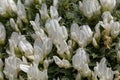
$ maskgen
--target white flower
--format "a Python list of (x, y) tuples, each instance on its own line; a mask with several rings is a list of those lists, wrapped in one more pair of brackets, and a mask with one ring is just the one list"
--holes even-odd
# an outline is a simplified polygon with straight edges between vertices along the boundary
[(19, 66), (21, 62), (22, 61), (18, 58), (14, 56), (11, 56), (5, 59), (5, 64), (4, 71), (3, 71), (6, 76), (6, 78), (10, 80), (15, 80), (13, 79), (17, 78), (18, 73), (20, 70), (19, 71)]
[(34, 59), (33, 52), (33, 48), (31, 44), (26, 40), (21, 40), (18, 45), (18, 47), (20, 50), (20, 51), (24, 52), (26, 57), (30, 59)]
[(15, 0), (1, 0), (0, 3), (0, 15), (4, 16), (5, 18), (5, 16), (12, 15), (12, 12), (17, 13), (17, 7), (14, 1)]
[(19, 66), (19, 68), (23, 71), (27, 73), (29, 69), (30, 65), (29, 67), (29, 62), (27, 60), (23, 55), (22, 57), (22, 61)]
[[(91, 38), (93, 33), (89, 26), (87, 25), (82, 25), (84, 26), (80, 26), (80, 29), (84, 31), (86, 35), (86, 37), (90, 39), (91, 42)], [(89, 43), (89, 40), (88, 41)]]
[(6, 31), (4, 26), (0, 21), (0, 45), (3, 45), (5, 43), (6, 35)]
[[(19, 49), (20, 45), (19, 47), (20, 44), (23, 48), (24, 46), (21, 45), (20, 41), (25, 41), (26, 39), (24, 35), (21, 35), (16, 32), (13, 32), (11, 35), (10, 39), (8, 40), (9, 42), (9, 50), (7, 50), (7, 52), (9, 55), (10, 56), (14, 56), (21, 57), (23, 55), (20, 53), (24, 52), (22, 49), (22, 52), (20, 47)], [(28, 54), (28, 53), (27, 52), (27, 54)], [(29, 54), (30, 54), (30, 53), (29, 52)]]
[(34, 45), (34, 63), (39, 64), (39, 63), (43, 63), (43, 61), (45, 57), (43, 51), (40, 47), (36, 45), (35, 47)]
[(66, 58), (64, 57), (69, 58), (71, 57), (69, 56), (71, 56), (69, 51), (69, 47), (66, 41), (68, 37), (67, 28), (66, 30), (65, 26), (60, 26), (60, 25), (57, 20), (53, 19), (51, 19), (47, 21), (45, 26), (46, 28), (46, 30), (49, 36), (52, 40), (53, 44), (55, 44), (55, 45), (57, 48), (57, 53), (61, 56), (59, 57)]
[(10, 18), (10, 24), (11, 26), (15, 31), (20, 32), (20, 31), (17, 24), (15, 22), (13, 18)]
[(101, 37), (101, 33), (100, 28), (103, 23), (104, 22), (100, 21), (96, 24), (95, 28), (95, 32), (94, 37), (97, 42), (99, 42)]
[(57, 8), (58, 8), (58, 0), (53, 0), (53, 6)]
[(107, 34), (111, 36), (113, 38), (115, 38), (119, 35), (120, 31), (120, 23), (116, 21), (113, 20), (113, 17), (109, 11), (105, 11), (107, 12), (104, 12), (102, 16), (103, 20), (103, 23), (102, 20), (100, 25), (105, 29)]
[(19, 34), (17, 32), (13, 32), (11, 35), (10, 39), (8, 40), (9, 42), (9, 49), (11, 50), (7, 50), (7, 52), (10, 56), (15, 55), (15, 49), (17, 49), (17, 44), (18, 46), (19, 38), (18, 40)]
[(100, 1), (103, 11), (108, 11), (106, 10), (111, 11), (112, 11), (116, 5), (116, 0), (100, 0)]
[(31, 36), (35, 39), (41, 39), (43, 42), (45, 38), (46, 40), (47, 37), (44, 31), (40, 26), (40, 18), (38, 13), (37, 12), (35, 19), (35, 21), (30, 21), (31, 25), (32, 25), (35, 32), (36, 33)]
[(101, 7), (98, 1), (99, 0), (83, 0), (83, 2), (79, 1), (79, 5), (80, 9), (87, 18), (90, 18), (94, 16), (95, 15), (99, 14), (100, 13), (100, 9)]
[(113, 74), (114, 74), (112, 70), (110, 69), (112, 68), (107, 68), (105, 61), (106, 63), (106, 59), (104, 58), (102, 58), (99, 64), (98, 62), (96, 67), (94, 67), (95, 74), (99, 77), (100, 80), (113, 80)]
[(71, 58), (71, 53), (70, 55), (69, 47), (65, 40), (63, 41), (61, 41), (57, 46), (56, 44), (57, 49), (57, 53), (58, 53), (60, 57), (65, 58), (65, 57), (69, 59)]
[(89, 68), (88, 64), (89, 60), (89, 56), (88, 55), (84, 50), (83, 48), (79, 48), (76, 53), (72, 58), (72, 61), (73, 67), (81, 73), (81, 76), (85, 76), (84, 77), (92, 75), (91, 74), (91, 70)]
[(111, 37), (114, 38), (115, 38), (119, 35), (120, 31), (120, 23), (118, 22), (111, 22)]
[(39, 10), (41, 17), (41, 19), (45, 20), (45, 19), (49, 18), (47, 7), (48, 6), (44, 3), (43, 3), (40, 10)]
[(68, 37), (68, 34), (66, 29), (65, 26), (60, 26), (60, 25), (57, 20), (53, 19), (51, 19), (47, 21), (45, 27), (47, 32), (49, 36), (49, 38), (50, 36), (54, 44), (59, 44), (59, 41), (60, 43), (63, 39), (64, 40), (66, 41)]
[(24, 64), (20, 64), (20, 69), (25, 72), (27, 73), (30, 67), (29, 65)]
[(7, 4), (7, 0), (0, 0), (0, 15), (3, 15), (1, 16), (6, 15), (7, 7), (6, 8)]
[(97, 42), (93, 36), (93, 38), (92, 43), (95, 48), (99, 48), (99, 46)]
[(50, 15), (52, 19), (56, 19), (56, 20), (60, 21), (61, 17), (60, 18), (56, 7), (54, 6), (50, 6)]
[(26, 72), (28, 76), (28, 80), (48, 80), (47, 70), (46, 69), (42, 71), (41, 72), (38, 68), (38, 65), (37, 65), (33, 63), (33, 66), (32, 63), (29, 67), (29, 65), (21, 65), (20, 69), (25, 72)]
[(36, 64), (39, 64), (39, 62), (43, 62), (43, 59), (49, 54), (52, 49), (52, 41), (48, 38), (47, 38), (43, 41), (42, 41), (38, 39), (35, 40), (34, 45), (34, 52), (35, 60), (34, 60)]
[(17, 6), (14, 1), (15, 0), (7, 0), (8, 2), (8, 6), (9, 4), (8, 8), (9, 6), (13, 12), (17, 13)]
[(100, 42), (101, 34), (100, 28), (103, 23), (104, 22), (100, 21), (96, 24), (95, 29), (95, 34), (94, 32), (92, 43), (95, 48), (99, 48), (98, 42), (99, 43)]
[(18, 0), (17, 5), (17, 10), (18, 8), (17, 13), (18, 17), (24, 22), (27, 23), (27, 20), (25, 8), (21, 1), (22, 0)]
[(44, 68), (44, 69), (48, 69), (49, 65), (53, 62), (53, 59), (45, 59), (43, 64)]
[(110, 23), (111, 20), (112, 22), (113, 18), (113, 17), (109, 11), (105, 11), (102, 15), (103, 22), (104, 24), (109, 23)]
[(56, 18), (54, 19), (58, 18), (58, 12), (56, 8), (57, 7), (51, 6), (50, 7), (50, 12), (51, 18)]
[(92, 35), (93, 33), (88, 25), (83, 25), (79, 27), (78, 24), (74, 23), (75, 24), (72, 24), (70, 31), (71, 29), (70, 33), (71, 31), (71, 38), (79, 44), (79, 46), (84, 47), (88, 45), (86, 44), (89, 44), (92, 40)]
[(21, 19), (18, 17), (17, 16), (17, 20), (16, 23), (21, 30), (23, 28), (23, 24)]
[(66, 68), (64, 69), (68, 68), (72, 67), (71, 66), (70, 62), (68, 60), (64, 59), (61, 60), (59, 57), (55, 56), (53, 56), (53, 58), (56, 64), (61, 68)]

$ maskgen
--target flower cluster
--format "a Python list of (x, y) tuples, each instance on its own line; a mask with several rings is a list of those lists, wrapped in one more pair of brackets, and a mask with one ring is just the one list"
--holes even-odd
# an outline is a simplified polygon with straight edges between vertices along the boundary
[[(77, 0), (73, 1), (74, 0), (66, 0), (66, 2), (58, 0), (54, 0), (49, 3), (49, 0), (0, 0), (0, 48), (1, 46), (0, 53), (0, 80), (87, 80), (119, 80), (120, 78), (120, 25), (119, 18), (113, 14), (116, 6), (120, 5), (118, 0), (85, 0), (81, 1)], [(75, 19), (80, 19), (77, 21), (71, 18), (68, 19), (63, 13), (66, 13), (68, 11), (70, 11), (71, 16), (80, 15)], [(72, 7), (73, 8), (78, 11), (71, 11)], [(61, 12), (64, 8), (66, 11), (66, 12)], [(62, 4), (62, 9), (61, 7)]]

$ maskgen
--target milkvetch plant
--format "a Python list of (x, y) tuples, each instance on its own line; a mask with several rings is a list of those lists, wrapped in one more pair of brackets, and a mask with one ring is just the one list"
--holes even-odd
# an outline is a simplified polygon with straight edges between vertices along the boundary
[(120, 4), (119, 0), (0, 0), (0, 80), (120, 80)]

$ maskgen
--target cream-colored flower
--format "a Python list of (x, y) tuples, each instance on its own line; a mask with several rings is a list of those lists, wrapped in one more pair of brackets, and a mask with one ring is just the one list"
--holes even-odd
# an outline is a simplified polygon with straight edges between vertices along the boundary
[(6, 16), (7, 7), (6, 6), (8, 5), (7, 0), (0, 0), (0, 15), (4, 16), (5, 14)]
[(21, 60), (20, 59), (14, 56), (11, 56), (5, 59), (5, 64), (4, 71), (3, 71), (7, 79), (11, 80), (15, 80), (13, 79), (17, 78), (18, 74), (19, 70), (20, 72), (19, 66), (21, 62)]
[(83, 48), (79, 48), (76, 52), (76, 54), (72, 57), (72, 61), (73, 67), (77, 70), (78, 70), (79, 73), (80, 71), (81, 76), (88, 77), (89, 76), (90, 78), (91, 74), (91, 70), (90, 70), (88, 65), (89, 59), (88, 55), (84, 50)]
[(44, 31), (40, 26), (40, 18), (38, 13), (37, 13), (34, 21), (30, 21), (31, 25), (32, 25), (35, 32), (36, 33), (31, 36), (35, 39), (33, 40), (37, 39), (41, 39), (43, 42), (45, 38), (46, 40), (47, 37)]
[(48, 6), (44, 3), (43, 3), (40, 10), (39, 10), (41, 17), (41, 19), (45, 20), (45, 19), (49, 18), (47, 7)]
[(26, 14), (25, 7), (22, 3), (21, 0), (18, 0), (17, 5), (17, 14), (20, 19), (24, 22), (27, 23), (27, 18)]
[(72, 24), (70, 31), (71, 29), (70, 33), (71, 31), (71, 38), (79, 44), (79, 46), (84, 47), (86, 47), (92, 40), (92, 35), (93, 33), (88, 25), (83, 25), (79, 27), (78, 24), (74, 23), (75, 24)]
[(112, 69), (107, 67), (105, 61), (106, 63), (106, 59), (104, 58), (102, 58), (99, 64), (98, 62), (96, 67), (94, 67), (95, 74), (99, 77), (100, 80), (113, 80), (113, 75), (114, 75), (112, 70), (110, 70)]
[(120, 33), (120, 23), (118, 22), (113, 22), (109, 23), (111, 24), (111, 36), (112, 38), (116, 38)]
[(52, 40), (53, 44), (57, 47), (57, 52), (62, 58), (66, 58), (64, 57), (69, 58), (70, 58), (71, 55), (70, 54), (69, 47), (66, 41), (68, 37), (67, 28), (66, 30), (65, 26), (59, 26), (61, 25), (57, 22), (59, 21), (55, 19), (51, 19), (47, 21), (45, 26), (46, 28), (46, 30), (49, 36)]
[(47, 69), (46, 69), (42, 71), (41, 72), (38, 68), (38, 65), (33, 63), (33, 66), (32, 64), (30, 65), (21, 65), (20, 69), (25, 72), (26, 72), (28, 76), (28, 80), (48, 80)]
[(57, 19), (58, 17), (58, 12), (55, 6), (51, 6), (50, 8), (50, 12), (51, 18), (53, 18)]
[(58, 0), (53, 0), (53, 6), (57, 8), (58, 8)]
[(103, 23), (105, 24), (106, 23), (110, 23), (111, 20), (112, 22), (113, 18), (113, 17), (109, 11), (105, 11), (102, 15)]
[(87, 18), (90, 18), (94, 16), (94, 15), (98, 15), (100, 13), (100, 9), (101, 7), (98, 1), (99, 0), (83, 0), (83, 2), (79, 1), (79, 7), (80, 9)]
[(17, 13), (17, 6), (14, 0), (7, 0), (8, 2), (9, 7), (8, 5), (7, 8), (10, 7), (13, 12), (16, 13)]
[(43, 41), (38, 39), (35, 40), (34, 45), (34, 55), (35, 59), (34, 60), (36, 64), (43, 63), (43, 59), (46, 58), (47, 55), (51, 52), (52, 48), (52, 43), (51, 39), (47, 38)]
[(20, 32), (20, 31), (17, 24), (16, 23), (13, 18), (10, 18), (10, 24), (13, 29), (18, 32)]
[(53, 59), (48, 59), (50, 58), (46, 59), (45, 59), (43, 64), (44, 68), (44, 69), (48, 69), (49, 65), (53, 62)]
[(59, 57), (55, 56), (53, 56), (53, 58), (56, 64), (61, 68), (66, 68), (64, 69), (68, 68), (72, 67), (71, 66), (70, 62), (68, 60), (64, 59), (61, 60)]
[(19, 44), (18, 45), (18, 49), (19, 47), (20, 51), (24, 52), (26, 57), (30, 59), (34, 59), (33, 52), (33, 48), (31, 44), (26, 40), (20, 40)]
[(0, 3), (0, 15), (4, 16), (5, 17), (9, 15), (12, 15), (12, 12), (17, 13), (17, 7), (14, 1), (15, 0), (1, 0)]
[(116, 0), (100, 0), (100, 1), (103, 11), (111, 11), (115, 8), (116, 4)]
[(16, 32), (13, 32), (11, 35), (10, 39), (8, 40), (9, 42), (9, 50), (7, 50), (7, 52), (11, 57), (11, 55), (15, 55), (15, 51), (18, 52), (18, 44), (20, 40), (25, 40), (26, 39), (24, 35), (20, 35)]

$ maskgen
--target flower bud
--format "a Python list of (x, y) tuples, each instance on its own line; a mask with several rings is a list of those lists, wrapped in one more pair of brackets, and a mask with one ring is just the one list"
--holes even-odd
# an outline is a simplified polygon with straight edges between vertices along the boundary
[(51, 18), (56, 19), (58, 18), (58, 12), (55, 6), (51, 6), (50, 8), (50, 12)]
[(17, 24), (15, 22), (13, 18), (10, 19), (10, 24), (13, 29), (18, 32), (20, 32), (20, 31)]
[(18, 0), (17, 5), (17, 10), (18, 8), (17, 14), (22, 21), (26, 23), (28, 22), (27, 19), (25, 8), (21, 1), (22, 0)]
[(47, 7), (48, 6), (44, 3), (43, 3), (40, 10), (39, 10), (41, 17), (41, 19), (45, 20), (45, 19), (49, 18)]
[(18, 45), (19, 49), (23, 52), (24, 52), (26, 57), (33, 60), (34, 59), (33, 52), (33, 48), (31, 44), (26, 40), (21, 40)]
[(61, 60), (59, 57), (55, 56), (53, 56), (53, 58), (56, 64), (61, 68), (70, 68), (71, 66), (70, 62), (68, 60), (64, 59)]

